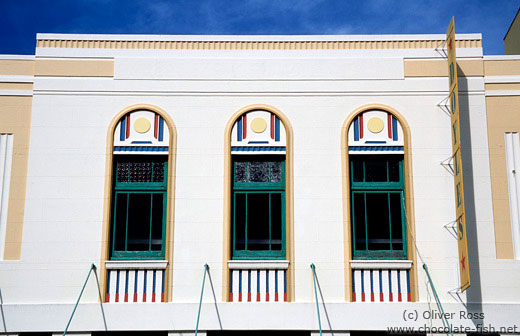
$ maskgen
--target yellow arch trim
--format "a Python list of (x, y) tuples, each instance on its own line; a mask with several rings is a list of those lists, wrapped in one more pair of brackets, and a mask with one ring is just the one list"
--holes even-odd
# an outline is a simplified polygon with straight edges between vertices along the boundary
[(176, 154), (177, 133), (175, 125), (169, 114), (161, 108), (154, 105), (142, 103), (129, 106), (120, 111), (110, 122), (107, 133), (104, 196), (103, 219), (100, 268), (101, 288), (106, 292), (107, 280), (107, 274), (105, 265), (105, 261), (109, 260), (111, 199), (112, 197), (112, 180), (113, 146), (114, 134), (117, 124), (122, 117), (128, 113), (138, 110), (147, 110), (159, 114), (165, 121), (169, 131), (170, 135), (168, 162), (167, 203), (166, 236), (165, 258), (169, 261), (165, 273), (165, 301), (169, 302), (172, 298), (172, 283), (171, 279), (172, 275), (173, 247), (174, 209)]
[(411, 162), (411, 132), (408, 124), (400, 112), (390, 106), (377, 103), (371, 103), (359, 107), (352, 111), (343, 123), (341, 133), (341, 150), (342, 154), (343, 210), (344, 247), (345, 269), (345, 301), (351, 301), (352, 277), (352, 271), (350, 267), (351, 253), (350, 202), (349, 168), (348, 147), (348, 130), (355, 117), (361, 113), (370, 110), (380, 110), (390, 113), (400, 122), (404, 135), (404, 152), (405, 186), (405, 204), (407, 220), (407, 245), (409, 253), (409, 260), (412, 260), (412, 267), (410, 271), (411, 285), (411, 295), (412, 301), (417, 301), (418, 296), (417, 287), (417, 276), (416, 253), (415, 246), (412, 240), (415, 235), (414, 210), (413, 206), (414, 202), (413, 195), (413, 178)]
[(228, 262), (231, 257), (230, 239), (231, 229), (231, 134), (233, 126), (237, 120), (242, 114), (255, 110), (263, 110), (275, 114), (281, 121), (285, 128), (286, 136), (286, 259), (290, 262), (287, 274), (288, 302), (292, 301), (294, 297), (294, 244), (292, 244), (294, 233), (294, 225), (293, 220), (294, 216), (293, 197), (293, 156), (292, 152), (293, 144), (293, 132), (292, 127), (286, 115), (278, 109), (270, 105), (264, 104), (254, 104), (243, 107), (234, 113), (225, 126), (224, 145), (224, 197), (223, 201), (224, 205), (223, 220), (223, 266), (222, 270), (223, 276), (223, 301), (229, 301), (229, 275)]

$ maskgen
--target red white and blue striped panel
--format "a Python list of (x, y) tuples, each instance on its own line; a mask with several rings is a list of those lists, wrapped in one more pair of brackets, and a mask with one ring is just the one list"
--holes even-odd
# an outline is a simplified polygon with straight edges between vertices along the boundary
[(411, 302), (411, 294), (409, 270), (403, 269), (390, 270), (372, 269), (363, 270), (355, 269), (352, 274), (352, 302)]
[(287, 301), (287, 289), (286, 270), (230, 270), (229, 302), (278, 302)]
[(160, 302), (164, 302), (165, 278), (165, 273), (163, 269), (155, 270), (151, 269), (147, 270), (125, 270), (109, 269), (107, 277), (107, 287), (104, 300), (108, 303), (135, 302)]

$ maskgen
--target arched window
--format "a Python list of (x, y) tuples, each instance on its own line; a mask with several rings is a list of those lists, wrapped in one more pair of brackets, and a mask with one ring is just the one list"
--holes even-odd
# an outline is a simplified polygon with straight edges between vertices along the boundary
[(403, 129), (399, 122), (391, 113), (380, 110), (369, 110), (358, 114), (350, 125), (348, 132), (348, 143), (350, 199), (350, 207), (352, 250), (352, 259), (408, 259), (405, 202), (404, 146)]
[(260, 110), (253, 110), (241, 115), (233, 125), (231, 136), (232, 174), (231, 198), (232, 236), (231, 259), (286, 259), (286, 175), (285, 171), (286, 163), (286, 138), (285, 129), (279, 118), (271, 112)]
[(272, 106), (259, 104), (246, 107), (236, 113), (226, 127), (225, 140), (226, 146), (225, 169), (224, 230), (225, 252), (224, 256), (228, 271), (223, 272), (223, 281), (227, 289), (224, 300), (234, 302), (284, 302), (292, 299), (293, 267), (292, 262), (292, 220), (291, 157), (292, 131), (287, 119)]
[(168, 159), (170, 136), (168, 127), (162, 117), (157, 113), (146, 110), (134, 110), (124, 115), (118, 122), (114, 132), (113, 149), (113, 173), (110, 241), (110, 260), (145, 259), (165, 259), (168, 170)]

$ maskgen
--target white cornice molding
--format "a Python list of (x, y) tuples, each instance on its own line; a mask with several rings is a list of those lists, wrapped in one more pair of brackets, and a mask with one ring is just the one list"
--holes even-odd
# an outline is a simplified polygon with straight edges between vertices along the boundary
[(381, 269), (385, 270), (390, 269), (411, 269), (412, 265), (412, 260), (350, 260), (350, 264), (351, 268), (355, 270), (358, 269), (362, 270), (373, 269)]
[(232, 269), (245, 270), (271, 270), (275, 269), (280, 270), (287, 270), (289, 266), (290, 262), (287, 260), (229, 260), (228, 265), (229, 269), (234, 270)]

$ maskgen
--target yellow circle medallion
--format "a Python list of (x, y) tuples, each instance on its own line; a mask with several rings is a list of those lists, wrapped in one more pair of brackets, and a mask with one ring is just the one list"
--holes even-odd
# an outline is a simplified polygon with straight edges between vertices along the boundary
[(261, 133), (265, 131), (267, 127), (267, 123), (266, 122), (263, 118), (258, 117), (254, 119), (253, 119), (251, 123), (251, 129), (256, 133)]
[(375, 118), (372, 118), (368, 121), (367, 126), (368, 130), (373, 133), (379, 133), (383, 130), (384, 126), (384, 124), (383, 120), (377, 117), (373, 117)]
[(149, 120), (147, 118), (141, 117), (142, 118), (138, 118), (134, 123), (134, 128), (136, 132), (140, 133), (144, 133), (148, 132), (151, 126), (151, 124)]

